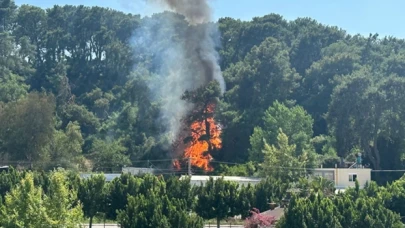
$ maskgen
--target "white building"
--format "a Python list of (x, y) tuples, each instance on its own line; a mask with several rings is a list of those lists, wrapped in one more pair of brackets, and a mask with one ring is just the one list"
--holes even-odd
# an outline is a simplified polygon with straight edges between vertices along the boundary
[(364, 187), (366, 183), (371, 181), (371, 169), (365, 168), (321, 168), (319, 169), (313, 169), (312, 175), (316, 176), (320, 176), (330, 180), (334, 182), (336, 190), (341, 190), (346, 189), (350, 187), (355, 187), (355, 183), (356, 179), (359, 183), (361, 189)]
[[(237, 183), (241, 186), (246, 186), (249, 184), (253, 185), (251, 186), (258, 184), (261, 180), (261, 178), (244, 177), (234, 176), (225, 176), (223, 177), (226, 182), (227, 181), (232, 181)], [(221, 178), (222, 178), (222, 176), (204, 176), (192, 175), (190, 181), (191, 185), (198, 186), (204, 185), (210, 178), (211, 177), (215, 180)], [(186, 175), (187, 176), (182, 176), (181, 175), (180, 180), (190, 177)]]
[[(107, 182), (111, 182), (113, 179), (118, 178), (122, 175), (120, 174), (101, 174), (105, 176), (106, 183)], [(93, 175), (95, 175), (95, 173), (81, 173), (80, 176), (81, 178), (85, 179), (89, 178)]]
[(154, 174), (158, 171), (156, 169), (150, 168), (145, 168), (129, 167), (123, 167), (122, 169), (122, 173), (129, 173), (133, 175), (137, 175), (150, 174)]

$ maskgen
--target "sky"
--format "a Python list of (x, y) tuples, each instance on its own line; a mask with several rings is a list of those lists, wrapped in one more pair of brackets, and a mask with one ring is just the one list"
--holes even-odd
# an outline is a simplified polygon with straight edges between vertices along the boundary
[[(272, 13), (276, 13), (281, 15), (288, 20), (293, 20), (299, 17), (310, 17), (323, 24), (340, 27), (345, 30), (350, 34), (358, 34), (367, 35), (371, 33), (377, 33), (381, 36), (394, 36), (400, 38), (405, 38), (405, 28), (403, 22), (405, 22), (405, 1), (403, 0), (297, 0), (209, 0), (212, 8), (215, 21), (222, 17), (228, 17), (237, 18), (243, 20), (250, 20), (254, 17), (261, 16)], [(27, 4), (38, 6), (44, 8), (48, 8), (54, 5), (80, 5), (108, 7), (128, 13), (139, 14), (143, 16), (150, 15), (161, 10), (146, 4), (144, 0), (43, 0), (14, 0), (18, 5)]]

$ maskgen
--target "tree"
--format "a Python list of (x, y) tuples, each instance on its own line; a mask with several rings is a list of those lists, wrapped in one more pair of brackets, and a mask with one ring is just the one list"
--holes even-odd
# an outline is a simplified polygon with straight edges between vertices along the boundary
[(50, 183), (47, 195), (44, 199), (44, 204), (48, 216), (50, 221), (49, 227), (56, 228), (63, 226), (68, 227), (77, 227), (78, 223), (82, 220), (83, 216), (82, 206), (81, 203), (77, 202), (77, 193), (74, 189), (69, 189), (67, 176), (65, 172), (59, 172), (52, 172), (50, 175)]
[(219, 173), (224, 176), (254, 176), (256, 172), (257, 167), (256, 166), (253, 162), (249, 162), (245, 164), (232, 165), (220, 164), (220, 166), (218, 169), (220, 170)]
[(148, 190), (145, 195), (141, 194), (136, 196), (128, 196), (128, 203), (125, 210), (119, 211), (118, 216), (118, 222), (122, 228), (148, 227), (152, 228), (153, 227), (180, 227), (203, 228), (203, 221), (200, 217), (187, 215), (189, 214), (184, 209), (176, 200), (171, 200), (166, 196), (158, 196), (155, 192)]
[(255, 202), (255, 190), (254, 186), (250, 185), (245, 186), (241, 186), (240, 190), (239, 188), (238, 203), (237, 209), (238, 213), (236, 214), (239, 214), (243, 217), (241, 218), (246, 218), (249, 216)]
[(0, 130), (0, 138), (2, 142), (2, 149), (15, 161), (24, 160), (29, 161), (31, 166), (42, 159), (46, 159), (47, 157), (45, 147), (51, 142), (54, 129), (53, 123), (53, 118), (55, 107), (54, 99), (52, 95), (41, 94), (33, 92), (28, 95), (27, 98), (14, 102), (8, 103), (0, 113), (0, 125), (3, 126)]
[(123, 173), (119, 178), (115, 178), (109, 185), (108, 193), (107, 198), (107, 206), (108, 204), (107, 212), (107, 216), (111, 219), (115, 220), (117, 217), (117, 211), (126, 209), (124, 208), (128, 203), (128, 195), (134, 196), (140, 193), (140, 186), (142, 183), (142, 179), (134, 176), (128, 173)]
[[(205, 170), (209, 170), (210, 168), (207, 161), (209, 161), (214, 151), (215, 151), (221, 148), (220, 130), (219, 129), (215, 122), (214, 117), (215, 106), (220, 95), (220, 87), (218, 81), (214, 80), (207, 85), (199, 88), (195, 91), (187, 91), (183, 94), (182, 99), (191, 102), (194, 106), (193, 111), (189, 115), (185, 117), (184, 123), (186, 126), (190, 126), (191, 130), (186, 128), (186, 136), (182, 141), (190, 146), (184, 151), (186, 157), (192, 158), (191, 159), (192, 164), (202, 168)], [(194, 150), (193, 147), (198, 148), (198, 151)]]
[(323, 134), (327, 134), (327, 125), (324, 116), (327, 112), (333, 90), (336, 85), (336, 81), (335, 77), (344, 77), (359, 69), (360, 65), (360, 59), (359, 55), (353, 54), (354, 47), (348, 50), (340, 50), (338, 51), (334, 50), (335, 53), (329, 54), (318, 61), (313, 63), (309, 69), (306, 72), (301, 85), (297, 98), (298, 102), (303, 105), (308, 112), (312, 115), (315, 120), (314, 131), (315, 129), (315, 135)]
[(20, 184), (9, 193), (6, 196), (3, 204), (1, 210), (0, 222), (2, 226), (9, 227), (32, 227), (37, 228), (47, 226), (49, 225), (45, 207), (43, 207), (43, 202), (42, 195), (43, 193), (41, 188), (36, 188), (34, 185), (33, 178), (32, 174), (28, 173), (25, 178), (21, 180)]
[(24, 83), (24, 79), (21, 77), (17, 75), (10, 73), (10, 74), (0, 78), (0, 101), (5, 102), (16, 101), (20, 99), (25, 97), (29, 88), (29, 86), (28, 85)]
[(277, 179), (272, 175), (268, 176), (255, 186), (254, 191), (254, 200), (252, 204), (251, 202), (252, 207), (256, 208), (260, 211), (265, 211), (269, 210), (269, 203), (280, 203), (286, 195), (290, 183), (284, 179)]
[(71, 228), (76, 227), (82, 218), (82, 214), (81, 205), (77, 203), (75, 192), (69, 192), (64, 173), (58, 172), (51, 173), (51, 182), (49, 187), (49, 191), (45, 196), (41, 187), (34, 186), (34, 179), (32, 173), (27, 173), (20, 183), (6, 195), (4, 203), (1, 207), (0, 212), (0, 224), (5, 227), (31, 227), (35, 228), (44, 227), (56, 228), (62, 226)]
[(239, 193), (237, 184), (225, 180), (221, 178), (215, 180), (211, 177), (205, 184), (205, 186), (201, 186), (199, 190), (197, 203), (196, 207), (196, 211), (198, 215), (205, 219), (211, 219), (215, 218), (217, 221), (217, 227), (219, 228), (221, 219), (236, 215), (237, 211), (236, 211), (238, 196)]
[(21, 173), (18, 172), (15, 168), (11, 167), (10, 168), (8, 172), (0, 172), (0, 195), (4, 200), (6, 193), (10, 192), (12, 188), (20, 182), (22, 178)]
[(316, 177), (310, 181), (310, 185), (311, 189), (315, 192), (321, 192), (326, 196), (330, 196), (334, 194), (335, 187), (334, 182), (328, 179), (318, 176)]
[(186, 201), (185, 210), (190, 211), (194, 208), (195, 204), (195, 190), (192, 186), (190, 182), (191, 178), (186, 178), (181, 180), (176, 176), (170, 176), (170, 177), (166, 179), (166, 189), (169, 199), (174, 200), (172, 199), (184, 200), (185, 203)]
[(78, 196), (79, 200), (83, 203), (83, 211), (85, 216), (89, 217), (89, 227), (92, 228), (93, 218), (97, 213), (105, 210), (106, 197), (107, 189), (106, 183), (104, 175), (92, 175), (90, 178), (84, 179), (81, 181), (78, 192)]
[(80, 125), (76, 122), (70, 122), (66, 127), (65, 131), (55, 131), (53, 143), (52, 142), (49, 149), (50, 151), (50, 161), (52, 161), (53, 165), (65, 168), (75, 168), (74, 165), (78, 165), (82, 163), (81, 161), (82, 155), (82, 148), (84, 141), (80, 129)]
[(265, 144), (263, 151), (264, 155), (264, 161), (261, 165), (260, 175), (265, 177), (270, 175), (279, 178), (292, 180), (296, 179), (301, 175), (305, 175), (305, 168), (308, 162), (308, 158), (306, 152), (298, 156), (295, 156), (296, 144), (289, 144), (289, 139), (280, 128), (277, 140), (277, 146)]
[[(403, 107), (402, 102), (405, 98), (400, 92), (405, 86), (405, 81), (401, 78), (394, 76), (389, 77), (383, 80), (375, 81), (380, 77), (369, 70), (371, 69), (362, 69), (345, 78), (334, 91), (328, 114), (328, 123), (331, 130), (331, 134), (335, 136), (338, 154), (343, 157), (353, 148), (357, 146), (361, 148), (367, 158), (375, 169), (380, 169), (381, 157), (378, 143), (381, 138), (386, 139), (404, 134), (401, 127), (402, 123), (402, 113)], [(344, 110), (340, 107), (346, 107)], [(351, 137), (346, 136), (351, 135)]]
[(94, 165), (94, 169), (97, 170), (108, 171), (120, 169), (123, 166), (131, 164), (129, 158), (124, 154), (127, 150), (119, 141), (115, 140), (111, 142), (108, 142), (100, 140), (94, 140), (91, 151), (93, 153)]
[(403, 178), (402, 178), (387, 186), (386, 190), (384, 191), (380, 191), (384, 202), (384, 204), (386, 207), (394, 212), (398, 213), (401, 217), (402, 222), (405, 222), (405, 208), (404, 204), (405, 200), (405, 179)]
[(365, 196), (360, 196), (354, 199), (350, 198), (349, 194), (343, 194), (336, 196), (333, 198), (324, 197), (322, 193), (312, 193), (309, 197), (303, 198), (293, 197), (284, 216), (277, 226), (280, 227), (350, 227), (401, 227), (403, 226), (398, 215), (384, 207), (380, 200), (377, 198), (372, 198)]
[(223, 135), (224, 153), (232, 151), (228, 159), (239, 157), (247, 161), (247, 155), (245, 151), (249, 148), (249, 137), (254, 127), (260, 124), (261, 117), (264, 112), (274, 101), (278, 100), (282, 102), (290, 98), (293, 92), (293, 90), (297, 88), (300, 77), (290, 65), (289, 58), (288, 48), (285, 43), (279, 41), (271, 37), (267, 37), (259, 46), (254, 46), (246, 56), (243, 61), (232, 64), (224, 73), (224, 77), (227, 83), (227, 87), (228, 91), (224, 94), (224, 101), (221, 108), (222, 112), (220, 116), (221, 123), (225, 126)]
[(256, 127), (250, 139), (252, 148), (249, 151), (249, 160), (260, 162), (264, 161), (262, 151), (264, 147), (264, 141), (271, 143), (276, 142), (279, 133), (279, 129), (282, 129), (283, 133), (289, 137), (291, 144), (295, 144), (296, 148), (293, 154), (295, 156), (299, 156), (305, 153), (313, 153), (313, 149), (310, 141), (313, 134), (312, 128), (313, 124), (313, 119), (301, 106), (293, 106), (292, 108), (288, 108), (285, 104), (275, 101), (272, 106), (269, 107), (264, 114), (262, 127)]

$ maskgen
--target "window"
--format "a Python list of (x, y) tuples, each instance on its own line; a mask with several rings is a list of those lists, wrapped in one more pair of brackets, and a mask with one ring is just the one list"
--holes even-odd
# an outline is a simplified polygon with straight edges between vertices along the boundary
[(357, 174), (349, 174), (349, 182), (355, 182), (357, 179)]

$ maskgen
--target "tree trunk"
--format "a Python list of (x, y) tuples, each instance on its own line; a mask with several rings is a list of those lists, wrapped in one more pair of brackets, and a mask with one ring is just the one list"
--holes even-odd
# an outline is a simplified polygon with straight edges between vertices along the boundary
[(211, 139), (210, 124), (207, 119), (207, 118), (203, 121), (205, 122), (206, 132), (205, 132), (207, 136), (208, 150), (208, 151), (211, 155), (213, 148), (212, 149)]
[(220, 218), (217, 218), (217, 228), (220, 228)]
[(376, 138), (374, 139), (373, 152), (375, 160), (375, 168), (376, 170), (380, 170), (380, 158), (381, 160), (378, 148), (378, 142), (377, 144), (378, 139)]
[(92, 217), (91, 215), (89, 223), (89, 228), (92, 228), (93, 219), (93, 215)]
[(371, 147), (367, 141), (368, 140), (363, 140), (362, 144), (364, 149), (365, 155), (370, 161), (370, 162), (375, 170), (376, 168), (377, 170), (378, 164), (376, 159), (373, 155), (372, 148), (369, 147)]

